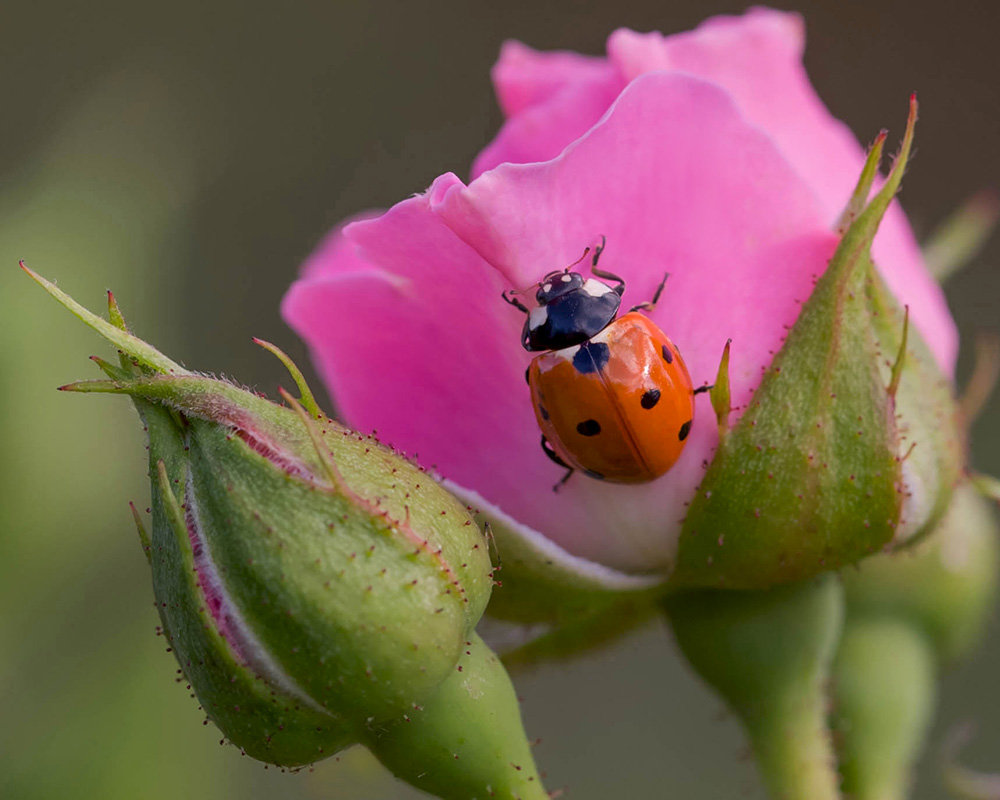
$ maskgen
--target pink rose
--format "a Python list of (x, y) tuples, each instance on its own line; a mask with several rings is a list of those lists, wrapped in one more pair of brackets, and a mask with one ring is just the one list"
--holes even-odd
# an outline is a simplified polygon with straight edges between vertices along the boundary
[[(734, 418), (744, 408), (838, 242), (832, 227), (848, 201), (864, 160), (864, 150), (844, 125), (830, 116), (810, 85), (801, 63), (804, 30), (799, 16), (756, 8), (742, 16), (712, 18), (691, 32), (669, 36), (618, 30), (609, 37), (607, 58), (536, 52), (516, 42), (506, 43), (493, 76), (507, 120), (498, 136), (477, 159), (468, 186), (453, 174), (441, 175), (425, 193), (402, 201), (380, 216), (358, 220), (335, 231), (317, 248), (283, 302), (284, 317), (307, 342), (345, 422), (411, 453), (546, 557), (624, 587), (640, 572), (662, 576), (671, 568), (685, 511), (718, 444), (716, 422), (707, 396), (701, 395), (686, 449), (674, 468), (658, 481), (638, 486), (611, 485), (576, 474), (558, 495), (551, 488), (564, 472), (543, 455), (524, 377), (531, 355), (519, 346), (523, 317), (499, 298), (502, 290), (531, 286), (549, 271), (571, 263), (603, 233), (608, 239), (601, 265), (627, 279), (624, 308), (648, 299), (665, 270), (672, 275), (652, 318), (681, 349), (696, 385), (713, 381), (724, 342), (733, 339), (730, 369)], [(883, 276), (948, 377), (952, 374), (958, 339), (941, 292), (926, 270), (903, 212), (894, 202), (872, 250)]]

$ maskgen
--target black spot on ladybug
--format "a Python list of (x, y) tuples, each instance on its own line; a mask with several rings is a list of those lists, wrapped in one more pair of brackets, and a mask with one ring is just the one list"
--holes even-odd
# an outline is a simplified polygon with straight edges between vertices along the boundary
[(605, 343), (588, 341), (581, 345), (573, 358), (573, 366), (580, 374), (589, 374), (603, 370), (610, 358), (610, 347)]
[(680, 428), (678, 435), (679, 441), (683, 441), (687, 438), (692, 424), (692, 420), (687, 420)]
[(600, 473), (590, 470), (585, 469), (583, 471), (585, 475), (594, 479), (599, 480), (604, 480), (604, 476)]
[(652, 409), (659, 401), (661, 394), (660, 390), (656, 389), (650, 389), (643, 393), (640, 403), (643, 409)]
[(662, 355), (667, 364), (671, 364), (673, 361), (673, 355), (669, 348), (664, 344), (661, 348)]
[(539, 411), (542, 419), (547, 421), (550, 418), (549, 413), (544, 406), (539, 405)]
[(595, 419), (589, 419), (579, 423), (576, 427), (578, 432), (579, 433), (584, 436), (593, 436), (599, 434), (601, 430), (600, 424)]

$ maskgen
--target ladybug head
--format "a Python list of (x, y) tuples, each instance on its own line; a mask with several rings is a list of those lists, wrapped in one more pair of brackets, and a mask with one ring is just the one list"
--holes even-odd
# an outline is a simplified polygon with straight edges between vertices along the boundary
[(614, 287), (594, 278), (586, 278), (580, 273), (567, 270), (550, 272), (540, 283), (536, 295), (538, 305), (529, 312), (522, 333), (522, 345), (529, 351), (555, 350), (582, 343), (603, 329), (614, 320), (621, 302), (621, 286)]
[(540, 283), (536, 295), (536, 299), (539, 305), (543, 306), (560, 297), (572, 291), (580, 289), (584, 284), (584, 278), (580, 273), (567, 270), (558, 270), (549, 273)]

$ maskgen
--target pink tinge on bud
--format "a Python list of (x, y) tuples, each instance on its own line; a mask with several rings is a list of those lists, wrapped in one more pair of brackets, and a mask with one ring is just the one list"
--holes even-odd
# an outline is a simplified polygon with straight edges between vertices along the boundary
[(262, 439), (256, 436), (249, 430), (245, 428), (236, 428), (233, 432), (255, 452), (267, 459), (288, 474), (310, 481), (316, 480), (314, 474), (300, 462), (275, 448)]
[(193, 481), (189, 472), (185, 485), (184, 520), (191, 549), (198, 586), (203, 598), (205, 610), (209, 613), (219, 635), (226, 643), (232, 655), (240, 662), (277, 689), (286, 693), (314, 711), (326, 714), (326, 710), (304, 691), (275, 660), (246, 622), (227, 589), (216, 565), (212, 559), (200, 519)]
[(211, 616), (220, 635), (227, 643), (234, 656), (244, 665), (250, 665), (250, 640), (252, 636), (233, 607), (231, 599), (226, 592), (217, 569), (209, 554), (207, 545), (198, 518), (192, 483), (187, 481), (184, 509), (184, 518), (191, 547), (198, 585), (202, 593), (205, 607)]

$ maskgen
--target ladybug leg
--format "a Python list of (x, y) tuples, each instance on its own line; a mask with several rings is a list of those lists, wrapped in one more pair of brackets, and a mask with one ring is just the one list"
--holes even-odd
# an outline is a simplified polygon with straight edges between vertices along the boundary
[(604, 250), (606, 246), (606, 238), (602, 233), (601, 238), (601, 244), (595, 247), (594, 254), (592, 258), (592, 266), (595, 267), (597, 266), (599, 259)]
[(638, 304), (630, 309), (630, 312), (641, 310), (649, 312), (653, 311), (664, 289), (669, 273), (664, 273), (664, 276), (657, 288), (651, 300)]
[(553, 492), (558, 492), (560, 489), (569, 479), (574, 473), (576, 471), (572, 468), (569, 468), (565, 475), (553, 486)]
[(556, 452), (549, 441), (543, 435), (541, 439), (541, 446), (543, 451), (547, 457), (560, 466), (564, 467), (568, 470), (561, 480), (556, 483), (553, 487), (553, 491), (556, 492), (564, 485), (575, 471), (575, 469), (566, 464)]
[(558, 465), (568, 469), (572, 469), (558, 454), (554, 449), (549, 441), (543, 435), (541, 438), (541, 447), (546, 456)]
[(705, 384), (698, 387), (693, 390), (692, 394), (695, 395), (708, 392), (714, 388), (714, 385)]
[(594, 254), (592, 260), (591, 272), (599, 278), (616, 282), (618, 285), (612, 289), (620, 296), (624, 293), (625, 283), (623, 278), (613, 273), (603, 270), (597, 268), (598, 261), (606, 246), (606, 237), (602, 235), (600, 245), (595, 247)]
[(506, 289), (501, 294), (502, 299), (509, 304), (526, 314), (529, 314), (529, 309), (521, 302), (512, 296), (508, 297)]

